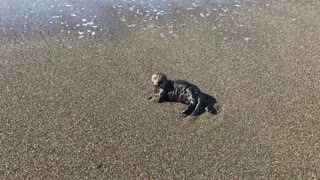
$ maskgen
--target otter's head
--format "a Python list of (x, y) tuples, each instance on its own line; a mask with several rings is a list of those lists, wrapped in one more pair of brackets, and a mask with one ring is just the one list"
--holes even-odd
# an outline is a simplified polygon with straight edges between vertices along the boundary
[(167, 76), (165, 74), (161, 73), (157, 73), (153, 75), (152, 76), (151, 81), (153, 86), (155, 87), (159, 87), (164, 88), (167, 80)]

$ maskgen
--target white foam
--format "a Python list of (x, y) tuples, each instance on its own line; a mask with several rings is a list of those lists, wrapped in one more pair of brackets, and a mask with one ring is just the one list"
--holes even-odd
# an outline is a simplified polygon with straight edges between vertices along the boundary
[(89, 26), (87, 25), (92, 26), (93, 24), (93, 22), (88, 22), (81, 25), (85, 26)]
[(247, 42), (251, 40), (251, 38), (250, 37), (246, 37), (243, 39)]

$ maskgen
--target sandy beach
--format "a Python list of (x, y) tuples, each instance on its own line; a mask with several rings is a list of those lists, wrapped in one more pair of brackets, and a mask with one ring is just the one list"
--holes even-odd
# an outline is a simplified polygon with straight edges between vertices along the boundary
[[(39, 34), (28, 36), (13, 32), (1, 32), (0, 47), (0, 179), (297, 179), (320, 179), (320, 127), (319, 123), (320, 111), (320, 4), (316, 1), (270, 1), (270, 3), (253, 7), (231, 8), (224, 14), (223, 28), (219, 29), (219, 22), (209, 18), (199, 18), (196, 23), (193, 16), (182, 16), (188, 13), (183, 11), (175, 17), (178, 23), (185, 25), (173, 27), (177, 37), (161, 30), (168, 25), (159, 21), (154, 24), (160, 28), (150, 31), (120, 29), (114, 34), (102, 31), (91, 37), (79, 37), (79, 35)], [(184, 79), (196, 84), (202, 91), (216, 98), (218, 114), (214, 115), (207, 113), (197, 117), (184, 117), (178, 113), (186, 106), (176, 103), (159, 104), (147, 101), (152, 89), (150, 79), (154, 72), (165, 72), (170, 79)]]

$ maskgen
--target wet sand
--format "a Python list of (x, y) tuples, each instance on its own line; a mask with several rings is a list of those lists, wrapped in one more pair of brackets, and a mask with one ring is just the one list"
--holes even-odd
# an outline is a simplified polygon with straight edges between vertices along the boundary
[[(2, 38), (0, 48), (0, 109), (1, 113), (0, 130), (0, 179), (216, 179), (320, 179), (320, 126), (318, 121), (320, 114), (320, 67), (319, 63), (320, 55), (320, 18), (319, 5), (316, 1), (296, 2), (279, 1), (260, 8), (236, 10), (240, 16), (226, 16), (225, 20), (229, 26), (218, 32), (212, 29), (212, 23), (205, 18), (196, 23), (182, 16), (178, 21), (187, 24), (176, 29), (179, 38), (171, 37), (169, 32), (163, 36), (154, 36), (158, 32), (136, 31), (119, 31), (117, 37), (102, 33), (90, 38), (79, 38), (75, 36), (48, 36), (17, 42)], [(172, 79), (185, 79), (196, 84), (206, 93), (217, 99), (218, 115), (213, 115), (206, 113), (198, 117), (184, 117), (178, 114), (185, 105), (173, 103), (158, 104), (149, 102), (147, 98), (151, 90), (150, 75), (155, 72), (164, 72)], [(232, 25), (245, 20), (255, 28), (244, 29)], [(247, 37), (248, 33), (254, 37)]]

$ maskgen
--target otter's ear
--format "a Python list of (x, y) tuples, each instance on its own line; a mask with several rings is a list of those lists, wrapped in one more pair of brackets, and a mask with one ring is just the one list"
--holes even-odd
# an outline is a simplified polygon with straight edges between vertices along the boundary
[(167, 76), (163, 75), (165, 76), (161, 76), (160, 80), (161, 82), (161, 84), (166, 83), (167, 79)]
[(167, 76), (164, 76), (163, 80), (164, 78), (164, 81), (167, 81)]

